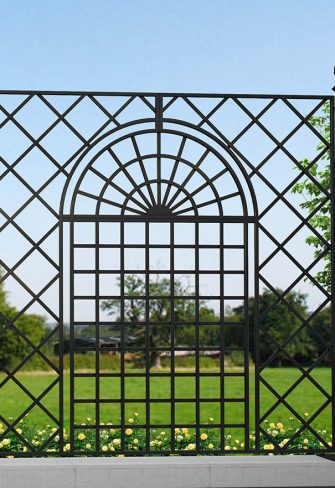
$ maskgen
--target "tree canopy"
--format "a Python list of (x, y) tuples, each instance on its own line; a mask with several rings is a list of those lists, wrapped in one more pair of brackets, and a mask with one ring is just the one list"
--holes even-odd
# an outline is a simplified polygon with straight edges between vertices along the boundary
[[(0, 281), (0, 364), (7, 368), (16, 364), (27, 356), (33, 350), (29, 344), (20, 334), (20, 332), (26, 336), (34, 345), (38, 345), (45, 335), (47, 330), (45, 317), (37, 314), (20, 314), (18, 310), (8, 302), (8, 295), (4, 288), (3, 283)], [(3, 276), (0, 269), (0, 277)]]
[[(308, 177), (297, 183), (292, 189), (293, 193), (304, 195), (305, 200), (301, 205), (302, 209), (306, 209), (311, 213), (316, 212), (309, 220), (310, 223), (329, 244), (331, 241), (331, 224), (330, 203), (329, 199), (325, 200), (325, 195), (320, 186), (327, 190), (330, 190), (330, 151), (328, 150), (323, 154), (319, 160), (312, 165), (310, 159), (304, 159), (301, 163), (304, 168), (308, 168), (308, 173), (319, 182), (319, 186)], [(331, 254), (330, 250), (326, 251), (326, 245), (317, 235), (313, 234), (306, 239), (306, 242), (315, 249), (314, 253), (315, 259), (325, 252), (324, 261), (325, 264), (322, 270), (317, 273), (316, 277), (319, 283), (329, 291), (331, 287)], [(317, 128), (326, 141), (330, 142), (330, 104), (328, 100), (323, 106), (323, 114), (318, 116), (311, 117), (309, 121), (313, 126)], [(317, 148), (318, 151), (325, 151), (325, 143), (320, 143)]]

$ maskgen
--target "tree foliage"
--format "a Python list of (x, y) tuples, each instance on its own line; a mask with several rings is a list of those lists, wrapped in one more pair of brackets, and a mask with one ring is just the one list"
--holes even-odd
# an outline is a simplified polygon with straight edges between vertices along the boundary
[[(297, 183), (292, 189), (293, 193), (299, 194), (303, 196), (305, 200), (301, 205), (302, 208), (308, 210), (309, 214), (316, 212), (309, 221), (310, 223), (329, 244), (331, 241), (331, 229), (330, 200), (325, 200), (325, 196), (320, 187), (330, 191), (330, 151), (326, 151), (317, 162), (312, 165), (310, 160), (306, 159), (300, 162), (304, 168), (308, 168), (308, 172), (320, 185), (318, 185), (308, 177)], [(316, 280), (330, 292), (331, 284), (331, 254), (326, 245), (317, 235), (313, 234), (306, 239), (307, 244), (314, 247), (314, 257), (316, 258), (325, 253), (323, 259), (325, 263), (323, 269), (316, 274)], [(322, 115), (312, 117), (309, 121), (314, 127), (316, 127), (326, 141), (330, 142), (330, 106), (329, 101), (324, 104)], [(321, 142), (316, 149), (319, 151), (324, 151), (326, 146)]]
[[(196, 321), (196, 305), (189, 286), (185, 286), (178, 279), (174, 284), (174, 306), (171, 310), (170, 287), (170, 280), (166, 278), (150, 281), (148, 289), (151, 298), (147, 317), (146, 312), (145, 289), (146, 291), (145, 281), (137, 275), (129, 275), (125, 277), (124, 288), (124, 294), (130, 298), (125, 300), (124, 313), (124, 322), (129, 324), (127, 330), (126, 337), (132, 337), (132, 345), (140, 347), (146, 347), (147, 320), (149, 317), (149, 346), (153, 348), (170, 347), (171, 341), (171, 328), (169, 324), (172, 313), (174, 317), (173, 321), (180, 323), (175, 329), (175, 343), (179, 346), (189, 346), (194, 345), (195, 337), (195, 326), (188, 323)], [(199, 320), (208, 323), (218, 319), (214, 311), (204, 301), (200, 301), (199, 308)], [(102, 304), (102, 309), (106, 311), (111, 315), (116, 315), (120, 321), (120, 305), (118, 300), (105, 300)], [(160, 358), (160, 353), (151, 350), (150, 359), (151, 365), (159, 366)], [(177, 296), (190, 296), (190, 299), (182, 299)], [(216, 338), (211, 338), (212, 342), (217, 344)]]
[[(269, 366), (294, 366), (296, 361), (303, 365), (309, 364), (323, 353), (326, 345), (320, 341), (317, 332), (323, 337), (328, 338), (330, 331), (330, 309), (326, 308), (311, 321), (310, 328), (303, 326), (303, 320), (308, 320), (308, 308), (305, 294), (292, 291), (285, 296), (286, 304), (277, 300), (277, 296), (272, 291), (266, 290), (260, 295), (260, 326), (262, 330), (260, 340), (260, 356), (262, 363), (270, 358)], [(145, 281), (134, 274), (125, 277), (124, 294), (133, 297), (125, 300), (124, 313), (125, 339), (127, 344), (144, 350), (137, 355), (143, 362), (147, 341), (147, 322), (145, 300)], [(167, 348), (171, 346), (171, 314), (170, 281), (167, 277), (149, 283), (149, 295), (157, 298), (150, 299), (149, 316), (149, 345), (153, 348)], [(185, 346), (194, 347), (196, 343), (196, 334), (195, 317), (196, 311), (194, 299), (185, 300), (177, 296), (191, 296), (190, 288), (176, 281), (174, 285), (175, 291), (174, 307), (175, 337), (174, 345), (180, 347)], [(220, 349), (220, 325), (213, 325), (221, 320), (216, 312), (202, 299), (199, 308), (199, 319), (201, 323), (199, 330), (199, 345)], [(226, 318), (231, 325), (224, 327), (224, 339), (226, 347), (238, 348), (245, 343), (243, 322), (244, 318), (244, 310), (242, 305), (226, 311)], [(254, 317), (255, 300), (252, 296), (249, 300), (248, 311), (251, 357), (255, 360), (255, 353), (253, 349), (255, 324)], [(120, 320), (119, 300), (105, 300), (102, 305), (103, 309)], [(151, 366), (160, 366), (160, 351), (150, 351), (150, 362)], [(329, 361), (328, 355), (323, 362)], [(278, 294), (283, 292), (278, 289)]]
[[(28, 355), (33, 349), (19, 333), (20, 332), (26, 336), (34, 345), (38, 345), (45, 335), (47, 331), (45, 317), (35, 314), (23, 314), (19, 316), (19, 311), (9, 303), (7, 294), (2, 283), (0, 283), (0, 364), (6, 368), (17, 363)], [(14, 326), (9, 325), (10, 322), (14, 322)]]

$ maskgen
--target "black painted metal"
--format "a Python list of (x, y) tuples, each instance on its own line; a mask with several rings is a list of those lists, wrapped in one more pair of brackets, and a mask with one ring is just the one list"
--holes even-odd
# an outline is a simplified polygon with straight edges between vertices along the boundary
[[(121, 452), (130, 455), (158, 453), (150, 447), (152, 429), (171, 429), (171, 449), (161, 454), (179, 453), (190, 454), (176, 450), (174, 432), (177, 427), (195, 428), (197, 441), (194, 453), (225, 453), (227, 429), (239, 429), (243, 434), (244, 447), (237, 452), (260, 452), (260, 432), (267, 436), (263, 421), (282, 403), (298, 418), (302, 425), (319, 439), (323, 450), (331, 450), (325, 440), (310, 424), (327, 405), (333, 405), (333, 438), (335, 423), (335, 365), (333, 353), (332, 393), (328, 393), (305, 369), (293, 361), (303, 378), (309, 378), (327, 400), (310, 419), (303, 418), (285, 399), (301, 380), (297, 380), (285, 394), (279, 394), (262, 376), (263, 369), (271, 363), (271, 357), (262, 365), (259, 354), (260, 334), (268, 334), (260, 326), (260, 310), (255, 306), (255, 344), (250, 346), (248, 315), (250, 277), (254, 276), (254, 293), (257, 305), (260, 283), (264, 284), (276, 294), (279, 302), (285, 303), (285, 293), (280, 294), (262, 274), (262, 270), (279, 250), (284, 251), (290, 260), (299, 267), (301, 274), (286, 291), (293, 288), (302, 276), (310, 278), (325, 296), (325, 303), (329, 303), (332, 297), (311, 275), (310, 271), (317, 260), (305, 269), (265, 227), (262, 220), (278, 200), (285, 203), (304, 226), (324, 243), (327, 252), (331, 246), (310, 224), (310, 215), (306, 217), (290, 203), (287, 194), (294, 183), (293, 179), (282, 192), (276, 189), (276, 182), (265, 178), (261, 170), (279, 149), (295, 164), (302, 174), (311, 179), (325, 195), (324, 203), (330, 199), (330, 193), (318, 183), (289, 151), (285, 145), (301, 127), (307, 126), (326, 147), (317, 160), (329, 149), (334, 158), (334, 130), (332, 126), (330, 144), (309, 123), (309, 118), (327, 102), (331, 103), (331, 124), (334, 119), (333, 98), (328, 96), (238, 95), (155, 93), (112, 93), (1, 91), (0, 95), (25, 97), (11, 113), (1, 104), (0, 109), (5, 118), (0, 124), (0, 129), (10, 122), (30, 140), (31, 146), (11, 163), (0, 156), (4, 169), (1, 179), (12, 173), (32, 194), (19, 210), (10, 215), (0, 210), (5, 221), (0, 230), (11, 224), (44, 257), (57, 273), (39, 293), (32, 291), (15, 272), (16, 268), (28, 258), (31, 250), (12, 268), (0, 261), (5, 273), (3, 281), (10, 275), (52, 316), (57, 324), (51, 335), (59, 334), (59, 365), (54, 364), (41, 351), (42, 344), (32, 346), (56, 373), (56, 380), (38, 397), (30, 394), (14, 374), (28, 361), (29, 356), (13, 371), (4, 370), (6, 377), (0, 384), (1, 389), (10, 378), (29, 395), (33, 403), (12, 422), (0, 415), (5, 428), (0, 440), (15, 429), (19, 420), (37, 404), (58, 426), (46, 444), (37, 448), (27, 444), (28, 451), (17, 455), (48, 455), (47, 446), (64, 429), (63, 354), (64, 291), (65, 279), (69, 280), (70, 314), (70, 441), (71, 447), (65, 454), (81, 454), (74, 449), (77, 432), (91, 429), (95, 430), (95, 450), (85, 454), (101, 454), (100, 431), (106, 428), (101, 419), (102, 405), (116, 405), (120, 408), (119, 420), (113, 427), (121, 429)], [(152, 348), (150, 334), (150, 300), (158, 298), (150, 295), (150, 277), (158, 272), (150, 264), (151, 250), (157, 248), (168, 249), (171, 264), (158, 273), (170, 278), (171, 317), (166, 326), (170, 327), (170, 344), (159, 348)], [(176, 346), (175, 327), (180, 325), (174, 316), (175, 278), (191, 272), (187, 269), (175, 269), (175, 249), (189, 249), (195, 256), (193, 274), (195, 282), (194, 296), (177, 297), (195, 301), (195, 347)], [(104, 323), (100, 316), (100, 300), (121, 299), (119, 320), (107, 322), (120, 326), (120, 372), (100, 372), (100, 326)], [(145, 346), (128, 346), (125, 335), (125, 302), (128, 297), (125, 292), (125, 276), (134, 273), (142, 273), (145, 278), (145, 295), (137, 298), (145, 301)], [(200, 300), (214, 298), (220, 300), (220, 342), (214, 349), (220, 351), (220, 371), (205, 373), (201, 371), (201, 354), (212, 349), (200, 345)], [(238, 298), (243, 301), (244, 309), (243, 329), (244, 343), (238, 350), (244, 355), (244, 366), (237, 372), (226, 371), (225, 354), (233, 349), (225, 342), (225, 301)], [(58, 220), (37, 243), (14, 221), (33, 199), (37, 200)], [(41, 188), (34, 190), (19, 174), (16, 166), (36, 147), (55, 166), (55, 172)], [(20, 111), (36, 98), (57, 118), (38, 138), (33, 137), (16, 118)], [(43, 145), (43, 141), (61, 122), (81, 142), (80, 147), (64, 162), (57, 161)], [(300, 119), (299, 124), (281, 141), (263, 125), (261, 119), (279, 100)], [(145, 430), (146, 447), (142, 452), (126, 451), (124, 430), (132, 425), (127, 422), (126, 408), (130, 403), (145, 403), (145, 417), (137, 427)], [(255, 126), (274, 143), (274, 148), (258, 165), (253, 165), (238, 148), (238, 141)], [(216, 452), (200, 448), (200, 432), (207, 424), (202, 420), (201, 405), (205, 402), (220, 404), (220, 420), (212, 425), (220, 431), (221, 447)], [(88, 138), (67, 119), (84, 100), (89, 100), (108, 119)], [(231, 141), (211, 119), (228, 101), (233, 102), (250, 121)], [(150, 381), (155, 378), (170, 378), (170, 394), (158, 401), (171, 405), (170, 422), (159, 424), (152, 421), (150, 407), (157, 401), (151, 396)], [(43, 190), (60, 175), (65, 176), (59, 211), (44, 199)], [(151, 371), (150, 354), (155, 349), (170, 352), (170, 367), (169, 373)], [(220, 291), (216, 297), (201, 295), (199, 280), (202, 274), (219, 275)], [(95, 325), (95, 347), (76, 347), (76, 328), (88, 324)], [(217, 249), (221, 252), (218, 270), (200, 270), (199, 252), (208, 249)], [(145, 398), (126, 399), (125, 382), (130, 377), (145, 378)], [(189, 376), (195, 379), (195, 397), (179, 399), (175, 393), (176, 378)], [(259, 197), (252, 188), (255, 175), (277, 196), (275, 200), (258, 210)], [(180, 350), (194, 352), (195, 362), (194, 372), (175, 371), (175, 354)], [(76, 353), (95, 351), (95, 373), (77, 372), (75, 362)], [(125, 225), (142, 222), (145, 230), (144, 243), (135, 245), (125, 242)], [(144, 372), (130, 372), (125, 370), (125, 357), (129, 351), (143, 351), (145, 356)], [(249, 352), (251, 346), (255, 348), (255, 417), (250, 419)], [(120, 281), (120, 295), (103, 295), (100, 291), (100, 276), (118, 274)], [(220, 398), (202, 398), (200, 384), (204, 376), (220, 379)], [(176, 406), (181, 402), (195, 404), (195, 425), (176, 422)], [(95, 383), (95, 397), (87, 399), (76, 397), (76, 378), (92, 377)], [(100, 259), (100, 249), (118, 249), (120, 253), (120, 268), (102, 269)], [(169, 226), (169, 242), (164, 245), (155, 245), (150, 242), (152, 224), (161, 222)], [(59, 281), (59, 313), (55, 314), (40, 297), (53, 283)], [(86, 425), (76, 422), (76, 404), (94, 404), (95, 425)], [(142, 249), (145, 257), (144, 269), (126, 269), (125, 254), (126, 249)], [(120, 381), (120, 398), (102, 398), (100, 392), (101, 377)], [(121, 239), (116, 245), (101, 242), (100, 229), (101, 223), (118, 225)], [(43, 249), (42, 244), (55, 229), (59, 231), (59, 263), (55, 262)], [(175, 243), (175, 227), (180, 223), (192, 225), (195, 239), (192, 245)], [(199, 242), (199, 225), (218, 224), (219, 240), (208, 245)], [(55, 417), (41, 402), (55, 384), (59, 385), (59, 417)], [(240, 249), (244, 252), (243, 269), (233, 270), (225, 265), (225, 249)], [(75, 294), (75, 278), (81, 275), (94, 275), (94, 293), (82, 295)], [(91, 322), (77, 320), (75, 306), (81, 300), (93, 300), (94, 318)], [(225, 380), (231, 376), (243, 378), (244, 387), (239, 399), (231, 398), (225, 391)], [(78, 249), (92, 250), (94, 254), (94, 268), (77, 269), (75, 258)], [(225, 286), (225, 275), (243, 275), (243, 293), (235, 297)], [(226, 406), (234, 402), (244, 405), (243, 421), (233, 424), (226, 420)], [(238, 224), (243, 228), (243, 242), (227, 245), (225, 224)], [(275, 245), (275, 249), (263, 262), (259, 262), (259, 232), (264, 233)], [(279, 401), (265, 411), (260, 408), (260, 385), (267, 387)], [(121, 119), (134, 101), (140, 101), (150, 114), (145, 117)], [(76, 241), (77, 223), (93, 223), (94, 231), (85, 244)], [(191, 122), (181, 110), (179, 117), (169, 117), (169, 108), (179, 102), (197, 117), (198, 123)], [(107, 177), (94, 165), (106, 154), (115, 164), (116, 169)], [(195, 162), (183, 156), (184, 146), (191, 142), (202, 148), (202, 155)], [(201, 167), (206, 157), (212, 157), (223, 166), (216, 174), (209, 176)], [(231, 176), (235, 191), (225, 194), (214, 182), (226, 174)], [(163, 136), (173, 136), (180, 142), (177, 153), (167, 153), (162, 143)], [(291, 103), (295, 100), (315, 101), (315, 105), (305, 117)], [(131, 159), (121, 161), (116, 151), (120, 143), (130, 144), (134, 153)], [(256, 116), (248, 109), (244, 99), (264, 100), (267, 104)], [(234, 198), (240, 199), (240, 213), (232, 215), (224, 213), (225, 202)], [(49, 98), (74, 97), (73, 101), (62, 114)], [(98, 192), (88, 191), (84, 179), (94, 176), (101, 180), (102, 186)], [(139, 141), (144, 136), (153, 136), (156, 142), (149, 152), (142, 152)], [(216, 98), (217, 104), (205, 116), (197, 101)], [(78, 202), (83, 200), (96, 204), (93, 212), (77, 211)], [(204, 183), (191, 191), (186, 188), (193, 175), (200, 175)], [(182, 163), (190, 173), (179, 184), (174, 177)], [(256, 448), (252, 449), (249, 443), (250, 425), (255, 425)], [(174, 161), (170, 178), (164, 177), (164, 164), (170, 160)], [(118, 179), (119, 175), (126, 177), (133, 187), (131, 191), (124, 189)], [(199, 203), (197, 196), (205, 188), (213, 197)], [(122, 102), (114, 113), (109, 109), (109, 102), (122, 97)], [(108, 198), (108, 189), (113, 189), (124, 200)], [(155, 177), (151, 176), (149, 164), (155, 160)], [(69, 255), (69, 278), (66, 273), (65, 253)], [(69, 247), (64, 248), (65, 234), (69, 231)], [(9, 328), (15, 329), (15, 323), (3, 317)], [(284, 351), (283, 346), (271, 338), (278, 351)], [(61, 434), (59, 450), (63, 455), (64, 440)], [(290, 443), (283, 448), (275, 444), (276, 451), (285, 452)], [(138, 181), (130, 174), (136, 164)], [(302, 319), (303, 326), (310, 327), (309, 320)], [(253, 263), (250, 259), (251, 241), (253, 250)], [(331, 195), (334, 189), (334, 177), (332, 177)], [(298, 226), (287, 241), (299, 231)], [(106, 205), (114, 211), (106, 213)], [(292, 313), (297, 312), (286, 302)]]

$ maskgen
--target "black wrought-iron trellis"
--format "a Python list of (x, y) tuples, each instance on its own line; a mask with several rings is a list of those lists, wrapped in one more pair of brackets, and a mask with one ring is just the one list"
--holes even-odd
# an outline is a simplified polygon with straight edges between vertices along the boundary
[[(11, 421), (1, 414), (0, 420), (5, 426), (0, 441), (10, 432), (15, 433), (28, 449), (18, 455), (48, 455), (47, 447), (58, 435), (60, 454), (83, 454), (74, 446), (78, 432), (94, 429), (96, 446), (88, 454), (101, 454), (101, 432), (107, 427), (103, 407), (112, 407), (114, 428), (121, 432), (121, 454), (158, 454), (151, 446), (152, 429), (164, 429), (171, 432), (170, 449), (159, 453), (190, 454), (176, 449), (174, 432), (177, 427), (196, 429), (196, 448), (191, 453), (226, 453), (226, 433), (234, 429), (244, 439), (238, 453), (261, 452), (260, 433), (270, 439), (278, 453), (302, 451), (289, 447), (293, 440), (280, 447), (268, 433), (264, 421), (281, 405), (302, 423), (295, 437), (304, 431), (311, 433), (320, 442), (320, 451), (329, 451), (331, 447), (312, 422), (329, 407), (333, 433), (335, 425), (334, 376), (327, 389), (313, 377), (313, 371), (329, 353), (334, 371), (333, 345), (310, 323), (331, 301), (331, 294), (315, 277), (313, 269), (332, 248), (310, 221), (315, 213), (308, 215), (291, 198), (291, 190), (303, 177), (314, 183), (324, 196), (319, 208), (328, 206), (334, 188), (324, 188), (310, 169), (329, 152), (334, 157), (334, 129), (329, 142), (311, 123), (311, 117), (329, 102), (331, 124), (334, 118), (333, 98), (328, 96), (236, 95), (131, 93), (19, 92), (1, 91), (0, 96), (0, 145), (1, 179), (12, 192), (17, 184), (24, 197), (10, 213), (3, 205), (1, 232), (9, 228), (21, 235), (30, 246), (11, 264), (1, 257), (4, 285), (11, 279), (31, 296), (13, 321), (1, 313), (5, 326), (0, 334), (12, 329), (31, 346), (32, 352), (11, 371), (4, 365), (0, 388), (13, 381), (32, 402)], [(301, 327), (290, 334), (282, 345), (262, 325), (269, 310), (260, 312), (258, 301), (260, 286), (266, 286), (277, 297), (270, 309), (281, 303), (301, 321)], [(30, 445), (16, 429), (24, 415), (38, 406), (57, 427), (43, 446)], [(56, 324), (46, 338), (36, 345), (16, 326), (16, 320), (36, 303), (42, 307)], [(44, 391), (36, 396), (27, 389), (18, 374), (34, 355), (38, 355), (56, 375)], [(324, 353), (305, 368), (284, 349), (301, 331), (306, 330), (324, 345)], [(322, 294), (321, 304), (305, 319), (286, 299), (286, 294), (306, 279)], [(301, 375), (284, 393), (276, 390), (263, 374), (278, 354), (283, 354)], [(291, 405), (289, 396), (306, 378), (322, 397), (320, 407), (307, 419)], [(163, 297), (150, 294), (151, 277), (158, 274), (169, 279), (170, 293), (163, 298), (170, 302), (170, 316), (166, 321), (154, 322), (150, 315), (151, 302)], [(141, 451), (127, 450), (125, 442), (125, 429), (130, 428), (127, 412), (130, 404), (144, 404), (145, 414), (136, 427), (145, 431), (145, 449)], [(100, 370), (102, 327), (112, 327), (120, 332), (118, 369)], [(130, 323), (126, 315), (127, 301), (134, 298), (126, 294), (125, 282), (127, 275), (142, 275), (144, 282), (144, 294), (135, 297), (143, 303), (145, 318)], [(324, 247), (324, 251), (305, 266), (290, 245), (302, 229), (316, 236)], [(283, 292), (278, 290), (273, 278), (263, 271), (280, 256), (284, 256), (299, 272)], [(206, 404), (219, 408), (219, 415), (212, 425), (222, 439), (218, 450), (201, 448), (200, 433), (207, 425), (202, 412)], [(39, 289), (20, 277), (20, 266), (28, 262), (34, 253), (38, 254), (49, 280)], [(302, 130), (321, 147), (306, 167), (290, 145)], [(63, 397), (63, 325), (68, 315), (70, 326), (70, 398)], [(37, 239), (30, 235), (21, 217), (32, 204), (39, 205), (34, 217), (41, 215), (42, 232)], [(281, 204), (297, 222), (284, 236), (277, 235), (278, 223), (271, 213)], [(194, 304), (194, 320), (187, 322), (175, 318), (175, 300)], [(207, 323), (201, 320), (200, 309), (203, 300), (218, 304), (218, 320)], [(152, 352), (169, 354), (170, 371), (153, 370), (149, 360)], [(83, 372), (76, 364), (77, 355), (91, 351), (95, 356), (95, 372)], [(140, 398), (126, 396), (127, 383), (130, 378), (143, 378), (145, 395)], [(214, 347), (201, 343), (201, 327), (218, 327), (220, 340)], [(151, 346), (151, 330), (159, 325), (169, 329), (169, 340), (162, 346)], [(194, 280), (193, 292), (183, 296), (176, 295), (175, 281), (186, 274)], [(175, 366), (179, 350), (194, 354), (193, 371), (181, 371)], [(280, 180), (281, 166), (266, 172), (278, 155), (294, 168), (284, 185)], [(136, 351), (144, 355), (144, 367), (138, 371), (128, 371), (125, 356)], [(194, 326), (194, 345), (177, 344), (176, 329)], [(194, 394), (182, 398), (175, 392), (178, 378), (194, 380)], [(224, 310), (231, 301), (242, 304), (243, 318), (240, 322), (230, 321)], [(169, 387), (165, 397), (156, 398), (151, 387), (152, 378), (168, 379)], [(55, 365), (42, 348), (57, 336), (59, 340), (59, 363)], [(57, 384), (59, 388), (59, 410), (57, 415), (44, 405), (44, 401)], [(204, 371), (200, 362), (206, 352), (218, 353), (217, 371)], [(77, 406), (83, 404), (94, 408), (94, 422), (87, 425), (78, 419)], [(94, 381), (91, 398), (78, 397), (76, 383), (84, 378)], [(119, 301), (119, 316), (101, 316), (101, 302), (108, 300)], [(204, 378), (218, 379), (218, 394), (204, 398), (201, 385)], [(154, 404), (169, 406), (168, 421), (157, 423), (150, 414)], [(70, 404), (70, 449), (64, 451), (64, 405)], [(132, 327), (145, 327), (142, 344), (131, 345), (127, 340), (127, 330)], [(103, 379), (120, 384), (120, 395), (102, 397), (101, 386)], [(94, 327), (94, 344), (78, 345), (77, 333), (85, 327)], [(239, 346), (227, 344), (225, 333), (228, 327), (240, 328), (242, 340)], [(226, 366), (226, 355), (238, 351), (242, 358), (241, 369), (233, 371)], [(119, 278), (119, 292), (104, 291), (101, 276)], [(194, 422), (183, 422), (177, 412), (181, 403), (194, 409)], [(250, 396), (250, 349), (255, 351), (255, 394)], [(255, 296), (253, 343), (250, 343), (249, 298)], [(203, 275), (219, 280), (216, 292), (204, 292)], [(55, 283), (59, 287), (56, 310), (45, 298)], [(51, 236), (58, 238), (59, 256), (52, 254), (44, 245)], [(260, 356), (260, 345), (265, 336), (274, 346), (265, 359)], [(229, 397), (229, 382), (241, 378), (239, 397)], [(285, 116), (290, 122), (287, 132), (272, 126), (278, 105), (281, 126), (285, 126)], [(269, 408), (262, 405), (262, 387), (275, 397)], [(165, 252), (166, 262), (158, 267), (152, 257), (157, 249)], [(167, 239), (156, 243), (158, 224), (167, 230)], [(230, 421), (228, 412), (230, 408), (240, 409), (239, 421)], [(129, 234), (130, 226), (142, 226), (143, 236), (134, 241), (135, 230)], [(259, 248), (260, 239), (267, 238), (272, 247), (265, 253)], [(129, 267), (131, 251), (141, 256), (135, 266)], [(242, 257), (238, 268), (231, 267), (237, 253)], [(215, 264), (209, 269), (206, 260), (211, 253)], [(249, 436), (255, 430), (255, 447), (251, 447)], [(243, 121), (232, 127), (236, 112)], [(232, 277), (240, 281), (238, 285), (230, 285)], [(257, 153), (264, 146), (266, 154)], [(255, 406), (251, 415), (251, 399)], [(44, 159), (37, 167), (38, 158)]]

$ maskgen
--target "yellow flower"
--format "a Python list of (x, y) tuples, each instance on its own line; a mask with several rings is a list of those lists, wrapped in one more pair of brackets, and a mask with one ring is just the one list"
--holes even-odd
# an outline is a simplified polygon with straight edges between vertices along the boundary
[(183, 440), (183, 436), (181, 435), (177, 435), (176, 438), (177, 441), (180, 442)]
[(181, 431), (180, 430), (179, 428), (175, 428), (175, 434), (177, 434)]
[(22, 434), (22, 429), (18, 428), (17, 427), (16, 431), (18, 434)]
[(125, 432), (126, 434), (126, 435), (130, 436), (133, 432), (133, 430), (129, 428), (128, 429), (127, 428)]
[(91, 448), (91, 444), (89, 443), (87, 443), (85, 447), (86, 449), (90, 449)]
[(306, 437), (303, 441), (303, 442), (306, 446), (309, 442), (309, 441)]
[(114, 443), (112, 444), (116, 446), (120, 445), (120, 441), (121, 443), (120, 439), (113, 439), (112, 443)]
[(113, 434), (115, 434), (115, 429), (111, 428), (113, 429), (110, 429), (110, 433)]
[(138, 444), (139, 442), (137, 438), (133, 440), (134, 445), (135, 444)]
[(188, 440), (190, 439), (190, 434), (185, 434), (185, 439)]
[(157, 445), (160, 446), (162, 445), (162, 441), (157, 441)]
[(80, 433), (77, 438), (81, 441), (85, 439), (85, 437), (86, 437), (84, 433)]
[(188, 429), (186, 428), (182, 428), (181, 430), (183, 434), (187, 434), (188, 433)]
[(10, 439), (5, 438), (2, 442), (3, 446), (6, 446), (10, 444)]
[(282, 434), (286, 433), (286, 430), (282, 428), (281, 430), (280, 428), (280, 433)]
[(123, 458), (124, 456), (124, 454), (120, 454), (116, 457)]
[(69, 451), (71, 446), (70, 445), (68, 442), (64, 447), (64, 450), (68, 450)]
[(196, 448), (196, 444), (192, 443), (190, 443), (189, 445), (188, 443), (187, 449), (190, 450), (194, 450)]
[(139, 413), (135, 412), (134, 415), (136, 417), (140, 416), (139, 415)]
[(309, 415), (308, 411), (307, 413), (306, 411), (304, 414), (305, 417), (308, 417)]
[(283, 424), (279, 422), (278, 424), (277, 422), (277, 428), (279, 429), (283, 429)]
[(209, 449), (213, 449), (214, 447), (214, 446), (211, 442), (208, 446)]
[(53, 433), (57, 431), (57, 427), (56, 429), (55, 427), (51, 429), (52, 434)]
[(204, 433), (203, 434), (202, 433), (200, 437), (201, 439), (202, 440), (206, 440), (208, 436), (206, 435), (208, 434)]
[(129, 418), (128, 421), (128, 423), (132, 424), (133, 422), (134, 424), (134, 419), (133, 418)]
[(159, 434), (163, 437), (166, 435), (166, 432), (163, 431)]
[(103, 447), (102, 445), (102, 451), (104, 451), (104, 452), (108, 450), (108, 448), (105, 444)]
[(207, 420), (209, 420), (209, 422), (214, 422), (214, 418), (211, 417)]
[(63, 439), (66, 440), (67, 440), (68, 436), (65, 432), (63, 435)]
[(275, 428), (275, 424), (274, 423), (270, 423), (270, 428), (273, 429)]
[(224, 447), (224, 450), (230, 450), (230, 445), (229, 447), (228, 445)]
[(264, 449), (267, 450), (272, 450), (274, 449), (274, 445), (272, 444), (266, 444), (265, 446), (264, 444)]

